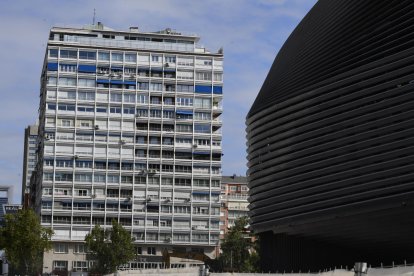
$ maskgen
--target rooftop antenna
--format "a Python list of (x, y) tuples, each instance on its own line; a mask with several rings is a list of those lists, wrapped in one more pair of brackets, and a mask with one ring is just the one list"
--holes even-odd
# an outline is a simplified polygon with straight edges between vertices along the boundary
[(96, 9), (94, 7), (93, 18), (93, 25), (95, 25)]

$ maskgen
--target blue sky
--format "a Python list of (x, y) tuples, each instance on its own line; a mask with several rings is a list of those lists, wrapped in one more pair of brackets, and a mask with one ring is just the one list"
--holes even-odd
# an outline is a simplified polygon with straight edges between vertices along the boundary
[(168, 27), (186, 33), (195, 33), (202, 37), (200, 43), (213, 52), (223, 47), (225, 56), (223, 134), (223, 174), (228, 175), (234, 174), (245, 175), (246, 163), (245, 117), (257, 94), (278, 51), (295, 27), (317, 0), (141, 0), (124, 0), (114, 1), (104, 0), (88, 1), (72, 0), (68, 1), (50, 0), (1, 0), (0, 6), (0, 58), (3, 64), (0, 68), (2, 100), (0, 102), (0, 185), (13, 186), (13, 203), (19, 203), (21, 187), (24, 127), (36, 121), (38, 114), (40, 76), (49, 30), (52, 26), (81, 27), (92, 23), (94, 7), (96, 11), (96, 21), (101, 21), (104, 25), (115, 29), (126, 30), (131, 26), (137, 26), (144, 31), (156, 31)]

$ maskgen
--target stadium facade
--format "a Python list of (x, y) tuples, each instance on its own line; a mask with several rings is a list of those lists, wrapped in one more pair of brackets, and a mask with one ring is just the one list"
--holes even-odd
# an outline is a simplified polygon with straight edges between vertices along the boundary
[(359, 1), (319, 0), (290, 36), (278, 54), (258, 95), (247, 117), (248, 159), (248, 177), (250, 192), (250, 213), (252, 229), (260, 235), (262, 268), (266, 271), (317, 270), (337, 266), (351, 265), (357, 261), (365, 261), (374, 266), (394, 262), (414, 262), (414, 182), (414, 3), (410, 1)]

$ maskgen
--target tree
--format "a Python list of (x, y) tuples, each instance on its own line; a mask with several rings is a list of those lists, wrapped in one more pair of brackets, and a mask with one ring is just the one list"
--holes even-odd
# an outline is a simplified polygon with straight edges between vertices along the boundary
[(104, 274), (114, 273), (119, 265), (125, 264), (134, 259), (135, 255), (135, 250), (130, 232), (124, 229), (117, 221), (113, 220), (112, 223), (112, 229), (102, 229), (99, 225), (95, 225), (90, 234), (86, 235), (85, 239), (89, 252), (88, 254), (90, 259), (95, 261), (92, 271), (97, 273)]
[(4, 249), (8, 260), (15, 274), (35, 275), (37, 272), (41, 271), (43, 254), (44, 250), (48, 250), (52, 248), (51, 237), (54, 231), (49, 228), (45, 228), (41, 226), (40, 221), (38, 217), (32, 209), (23, 209), (14, 214), (7, 214), (5, 217), (5, 224), (3, 228), (0, 228), (0, 248)]
[(254, 243), (252, 242), (252, 238), (248, 230), (248, 217), (241, 217), (235, 221), (235, 224), (229, 231), (226, 235), (221, 245), (222, 253), (219, 258), (219, 263), (221, 263), (221, 267), (225, 270), (243, 272), (255, 272), (257, 268), (258, 260), (258, 256), (254, 249)]

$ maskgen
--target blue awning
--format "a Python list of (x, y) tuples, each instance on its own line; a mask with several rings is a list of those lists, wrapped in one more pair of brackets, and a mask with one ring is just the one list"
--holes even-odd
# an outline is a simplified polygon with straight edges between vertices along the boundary
[(99, 84), (109, 84), (110, 81), (105, 79), (98, 79), (97, 82)]
[(181, 115), (193, 115), (193, 111), (178, 110), (177, 109), (176, 114)]
[(123, 81), (119, 80), (111, 80), (110, 83), (113, 84), (117, 84), (122, 85), (123, 83)]
[(222, 94), (222, 86), (213, 86), (213, 94)]
[(47, 66), (47, 70), (50, 71), (58, 71), (58, 63), (48, 63)]
[(78, 68), (78, 72), (91, 73), (95, 73), (96, 71), (96, 66), (94, 65), (79, 65)]
[(121, 70), (122, 72), (123, 68), (121, 67), (117, 67), (113, 66), (112, 65), (111, 70)]
[(126, 85), (136, 85), (136, 82), (134, 81), (124, 81), (123, 83)]
[(195, 88), (195, 93), (211, 93), (212, 89), (211, 90), (211, 86), (196, 85)]

